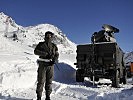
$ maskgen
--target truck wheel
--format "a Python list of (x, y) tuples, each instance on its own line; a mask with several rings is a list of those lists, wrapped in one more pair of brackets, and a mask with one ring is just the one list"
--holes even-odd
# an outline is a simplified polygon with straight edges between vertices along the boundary
[(120, 78), (119, 71), (117, 70), (114, 75), (112, 81), (112, 87), (119, 88), (117, 87), (121, 87), (119, 86), (120, 80)]
[(82, 76), (83, 70), (82, 69), (78, 69), (76, 72), (76, 82), (84, 82), (84, 77)]
[(127, 84), (127, 72), (125, 68), (123, 71), (123, 76), (122, 80), (123, 84)]

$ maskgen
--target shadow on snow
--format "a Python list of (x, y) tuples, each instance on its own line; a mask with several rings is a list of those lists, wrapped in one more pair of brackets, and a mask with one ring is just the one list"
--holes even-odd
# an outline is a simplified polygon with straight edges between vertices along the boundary
[[(58, 63), (58, 64), (54, 66), (54, 81), (61, 82), (59, 83), (64, 83), (68, 84), (76, 82), (75, 78), (75, 74), (76, 70), (71, 66), (65, 63)], [(58, 69), (57, 67), (58, 65)]]
[(0, 100), (33, 100), (31, 99), (27, 99), (14, 97), (6, 96), (2, 96), (2, 94), (0, 94)]

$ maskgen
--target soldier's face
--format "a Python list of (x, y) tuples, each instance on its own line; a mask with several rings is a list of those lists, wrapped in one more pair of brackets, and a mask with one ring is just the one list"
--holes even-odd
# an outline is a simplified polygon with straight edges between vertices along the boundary
[(47, 34), (45, 37), (45, 39), (47, 42), (51, 42), (52, 40), (52, 35), (51, 34)]

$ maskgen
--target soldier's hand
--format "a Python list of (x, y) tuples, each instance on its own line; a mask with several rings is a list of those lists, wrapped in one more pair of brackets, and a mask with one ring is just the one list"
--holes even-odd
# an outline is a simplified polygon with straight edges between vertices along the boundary
[(52, 65), (55, 64), (55, 61), (50, 61), (51, 66)]

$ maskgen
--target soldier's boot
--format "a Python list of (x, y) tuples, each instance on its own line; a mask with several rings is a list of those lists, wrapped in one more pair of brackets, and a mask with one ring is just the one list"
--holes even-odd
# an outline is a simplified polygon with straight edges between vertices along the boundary
[(46, 96), (45, 100), (51, 100), (50, 97), (50, 95), (46, 95)]
[(41, 100), (41, 96), (38, 96), (37, 94), (37, 100)]
[(41, 97), (40, 97), (38, 98), (37, 99), (37, 100), (41, 100)]

